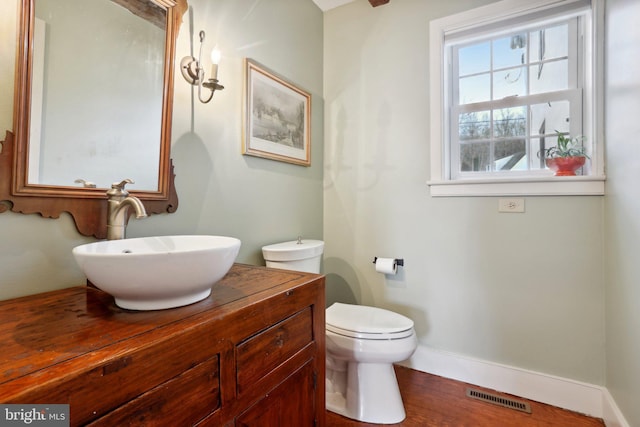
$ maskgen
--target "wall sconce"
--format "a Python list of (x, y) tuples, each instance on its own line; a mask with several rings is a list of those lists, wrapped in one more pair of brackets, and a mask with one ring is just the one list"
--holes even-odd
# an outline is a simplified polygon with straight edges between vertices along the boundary
[[(205, 31), (199, 31), (200, 45), (198, 60), (191, 56), (185, 56), (181, 61), (180, 66), (182, 74), (186, 81), (192, 85), (198, 86), (198, 98), (203, 103), (208, 103), (212, 98), (216, 90), (223, 90), (224, 86), (220, 85), (217, 79), (218, 65), (221, 58), (221, 52), (215, 47), (211, 53), (212, 66), (211, 71), (211, 77), (205, 82), (205, 73), (201, 61), (202, 48), (205, 37)], [(207, 99), (202, 99), (202, 87), (209, 89), (211, 92)]]

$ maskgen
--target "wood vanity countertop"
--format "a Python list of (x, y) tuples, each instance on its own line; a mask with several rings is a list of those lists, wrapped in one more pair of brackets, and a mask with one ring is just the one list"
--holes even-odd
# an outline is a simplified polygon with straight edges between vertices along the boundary
[[(63, 373), (84, 371), (136, 349), (136, 336), (145, 336), (140, 341), (148, 341), (156, 336), (165, 341), (175, 333), (176, 338), (185, 331), (216, 319), (222, 319), (233, 313), (240, 322), (244, 317), (269, 316), (264, 310), (251, 310), (252, 305), (278, 294), (283, 296), (275, 299), (278, 304), (287, 304), (286, 296), (296, 291), (296, 288), (318, 279), (320, 275), (239, 264), (234, 264), (228, 274), (213, 287), (212, 294), (205, 300), (186, 306), (167, 310), (147, 311), (132, 311), (118, 308), (110, 295), (92, 287), (78, 286), (0, 302), (0, 402), (14, 402), (31, 389), (47, 382), (56, 382)], [(230, 326), (228, 330), (212, 331), (211, 339), (220, 342), (225, 340), (225, 333), (232, 334), (234, 327)]]

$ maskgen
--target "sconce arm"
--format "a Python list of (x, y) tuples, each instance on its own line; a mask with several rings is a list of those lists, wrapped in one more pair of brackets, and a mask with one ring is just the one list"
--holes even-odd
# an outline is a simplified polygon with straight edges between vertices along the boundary
[[(223, 90), (224, 88), (215, 77), (218, 71), (213, 72), (215, 78), (211, 78), (205, 81), (205, 73), (201, 63), (202, 48), (205, 36), (204, 31), (200, 31), (199, 35), (200, 41), (199, 57), (197, 59), (192, 56), (186, 56), (182, 58), (180, 65), (181, 72), (184, 78), (189, 84), (198, 86), (198, 99), (203, 103), (208, 103), (213, 97), (216, 90)], [(202, 91), (203, 87), (211, 91), (207, 98), (203, 98)], [(217, 63), (213, 65), (217, 68)]]

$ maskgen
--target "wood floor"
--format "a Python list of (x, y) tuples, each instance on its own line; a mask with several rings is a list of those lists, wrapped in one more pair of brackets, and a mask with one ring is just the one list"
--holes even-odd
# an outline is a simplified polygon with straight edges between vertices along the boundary
[[(416, 427), (603, 427), (604, 423), (600, 420), (555, 407), (504, 394), (498, 394), (529, 403), (531, 410), (530, 414), (465, 397), (466, 389), (471, 385), (403, 367), (396, 366), (396, 372), (407, 416), (403, 422), (391, 426)], [(326, 427), (353, 427), (374, 426), (374, 424), (357, 422), (327, 411)], [(494, 391), (471, 386), (476, 389), (495, 393)]]

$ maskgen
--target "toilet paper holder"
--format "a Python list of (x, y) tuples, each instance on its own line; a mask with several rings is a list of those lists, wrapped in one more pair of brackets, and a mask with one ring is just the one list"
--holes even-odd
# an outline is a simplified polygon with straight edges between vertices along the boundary
[[(404, 266), (404, 260), (401, 258), (395, 258), (394, 261), (397, 266)], [(374, 257), (373, 264), (376, 264), (378, 257)]]

